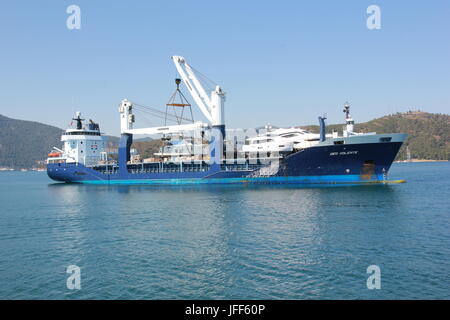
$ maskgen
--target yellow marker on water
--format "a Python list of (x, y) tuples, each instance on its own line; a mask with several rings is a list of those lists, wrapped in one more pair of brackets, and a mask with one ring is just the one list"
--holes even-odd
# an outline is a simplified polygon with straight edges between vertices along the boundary
[(402, 179), (398, 180), (392, 180), (382, 181), (382, 183), (395, 184), (406, 183), (406, 180)]

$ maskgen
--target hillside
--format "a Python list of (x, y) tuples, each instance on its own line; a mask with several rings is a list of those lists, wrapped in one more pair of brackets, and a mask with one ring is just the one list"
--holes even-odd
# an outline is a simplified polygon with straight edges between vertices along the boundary
[[(445, 114), (435, 114), (417, 111), (403, 113), (399, 113), (378, 118), (364, 123), (356, 124), (356, 132), (374, 132), (380, 133), (403, 132), (409, 134), (409, 138), (400, 151), (397, 160), (406, 159), (406, 146), (409, 146), (411, 157), (418, 159), (450, 160), (450, 116)], [(37, 167), (37, 161), (43, 161), (53, 146), (61, 147), (60, 137), (63, 130), (59, 128), (36, 122), (13, 119), (0, 115), (0, 167), (25, 168)], [(137, 149), (143, 158), (149, 157), (161, 147), (161, 141), (145, 138), (135, 140), (133, 147)], [(327, 125), (327, 132), (334, 130), (342, 131), (343, 124)], [(106, 136), (109, 146), (117, 145), (118, 137)], [(301, 126), (314, 132), (318, 132), (318, 126), (313, 125)]]
[(32, 121), (16, 120), (0, 115), (0, 167), (23, 168), (29, 168), (37, 166), (37, 161), (46, 159), (48, 153), (52, 146), (61, 146), (60, 139), (62, 130), (56, 127)]
[(153, 140), (148, 138), (146, 139), (138, 139), (133, 142), (132, 148), (136, 148), (138, 152), (142, 159), (149, 158), (153, 157), (153, 154), (159, 151), (160, 147), (164, 146), (162, 140), (158, 139)]
[[(32, 121), (19, 120), (10, 118), (0, 115), (0, 168), (5, 167), (18, 169), (23, 168), (31, 168), (39, 166), (38, 161), (40, 161), (40, 167), (44, 164), (41, 162), (47, 158), (47, 154), (51, 151), (52, 147), (62, 147), (61, 139), (62, 129), (52, 126)], [(118, 137), (107, 137), (110, 144), (117, 143)]]
[[(403, 113), (398, 113), (379, 118), (363, 123), (355, 124), (355, 132), (370, 132), (385, 133), (400, 132), (409, 134), (408, 139), (401, 149), (397, 157), (397, 161), (406, 159), (406, 146), (409, 147), (411, 158), (415, 159), (450, 160), (450, 116), (445, 114), (440, 114), (428, 113), (420, 111), (410, 111)], [(327, 131), (330, 132), (333, 130), (342, 131), (343, 124), (337, 125), (327, 125)], [(311, 131), (318, 132), (318, 126), (303, 126)]]

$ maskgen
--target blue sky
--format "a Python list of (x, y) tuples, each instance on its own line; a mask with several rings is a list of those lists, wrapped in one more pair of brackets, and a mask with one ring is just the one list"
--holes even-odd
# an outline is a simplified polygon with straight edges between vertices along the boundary
[[(342, 104), (347, 100), (352, 104), (354, 120), (364, 121), (390, 113), (415, 109), (433, 112), (450, 113), (450, 1), (381, 1), (377, 0), (331, 1), (116, 1), (3, 1), (0, 7), (0, 114), (15, 118), (38, 121), (65, 128), (75, 110), (80, 110), (87, 117), (99, 121), (102, 129), (109, 134), (119, 134), (118, 104), (122, 98), (163, 109), (174, 89), (175, 68), (169, 56), (184, 55), (190, 64), (220, 84), (227, 93), (226, 122), (229, 127), (252, 127), (269, 123), (282, 126), (317, 123), (317, 115), (327, 113), (330, 123), (343, 122)], [(381, 30), (369, 30), (366, 26), (366, 8), (373, 3), (381, 7)], [(81, 9), (81, 30), (69, 30), (66, 26), (66, 7), (76, 3)], [(196, 119), (204, 119), (195, 107)]]

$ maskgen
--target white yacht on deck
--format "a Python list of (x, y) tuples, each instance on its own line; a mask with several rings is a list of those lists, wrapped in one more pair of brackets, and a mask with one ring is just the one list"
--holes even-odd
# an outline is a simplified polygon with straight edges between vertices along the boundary
[(246, 139), (245, 144), (242, 148), (242, 151), (247, 153), (258, 152), (271, 152), (286, 153), (310, 147), (320, 142), (320, 134), (316, 134), (297, 127), (272, 129), (270, 126), (266, 126), (267, 131), (263, 134)]
[[(266, 131), (262, 134), (246, 139), (245, 144), (242, 148), (242, 151), (246, 153), (279, 153), (279, 154), (297, 151), (311, 147), (318, 144), (320, 141), (320, 133), (312, 133), (299, 127), (281, 128), (274, 129), (269, 125), (265, 126)], [(362, 134), (354, 132), (354, 121), (350, 114), (350, 105), (345, 103), (343, 112), (346, 114), (346, 125), (343, 129), (343, 138)], [(334, 132), (331, 134), (325, 134), (326, 138), (338, 138), (338, 132)], [(376, 133), (367, 133), (371, 135)]]

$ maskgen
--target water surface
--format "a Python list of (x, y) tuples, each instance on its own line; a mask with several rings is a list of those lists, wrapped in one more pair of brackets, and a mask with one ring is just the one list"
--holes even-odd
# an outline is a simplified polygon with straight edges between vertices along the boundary
[[(44, 172), (0, 172), (0, 299), (366, 299), (385, 299), (450, 298), (450, 163), (400, 163), (392, 166), (390, 179), (408, 179), (406, 184), (390, 185), (327, 187), (225, 185), (191, 186), (102, 186), (52, 183)], [(69, 290), (66, 286), (66, 267), (73, 264), (81, 267), (81, 290)], [(374, 264), (381, 268), (381, 290), (368, 290), (366, 268)]]

